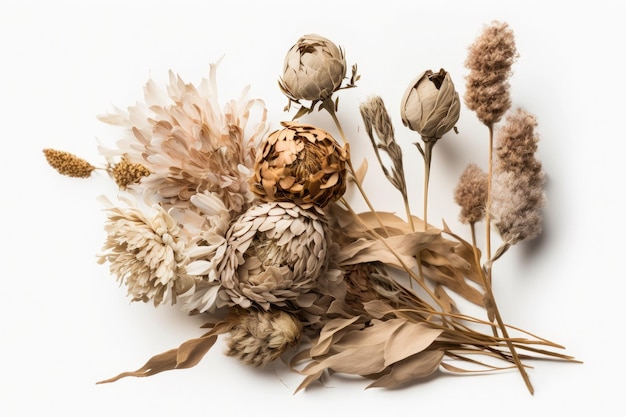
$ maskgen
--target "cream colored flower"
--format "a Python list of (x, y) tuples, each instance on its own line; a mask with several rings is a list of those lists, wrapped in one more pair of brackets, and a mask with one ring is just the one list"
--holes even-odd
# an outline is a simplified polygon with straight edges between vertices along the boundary
[(302, 100), (323, 100), (329, 98), (335, 91), (339, 89), (346, 75), (346, 62), (342, 49), (328, 39), (315, 34), (310, 34), (302, 37), (294, 44), (285, 57), (283, 74), (279, 82), (281, 89), (288, 98), (295, 101)]
[(453, 128), (458, 120), (460, 113), (460, 100), (450, 76), (445, 70), (441, 70), (435, 73), (430, 70), (424, 72), (411, 82), (404, 95), (401, 102), (401, 115), (404, 125), (420, 134), (425, 141), (438, 139)]
[(99, 259), (99, 263), (108, 262), (112, 273), (117, 276), (118, 280), (125, 284), (133, 301), (152, 301), (157, 305), (176, 302), (176, 298), (193, 288), (194, 279), (185, 273), (184, 268), (189, 259), (186, 252), (188, 244), (177, 221), (159, 205), (141, 207), (128, 196), (125, 201), (129, 207), (121, 208), (109, 204), (105, 229), (108, 235)]
[(298, 343), (302, 335), (302, 325), (295, 316), (286, 312), (279, 310), (262, 311), (251, 309), (247, 310), (237, 309), (232, 320), (236, 323), (229, 335), (227, 355), (235, 357), (247, 365), (262, 367), (273, 361)]
[(293, 202), (304, 207), (315, 205), (322, 207), (342, 196), (345, 191), (347, 178), (346, 167), (348, 152), (347, 147), (341, 147), (329, 133), (314, 126), (292, 122), (283, 122), (284, 129), (278, 130), (269, 135), (262, 143), (254, 167), (254, 173), (250, 180), (252, 191), (264, 201), (282, 201)]
[[(211, 65), (210, 77), (196, 86), (186, 83), (171, 71), (167, 91), (162, 91), (150, 80), (145, 87), (145, 102), (128, 108), (128, 113), (117, 109), (115, 113), (100, 117), (101, 121), (126, 128), (125, 137), (119, 141), (116, 149), (99, 148), (112, 165), (123, 155), (127, 156), (129, 163), (143, 165), (151, 174), (141, 180), (141, 186), (163, 197), (162, 203), (165, 207), (188, 205), (190, 197), (199, 192), (209, 191), (218, 195), (230, 210), (238, 213), (246, 209), (253, 199), (247, 181), (254, 163), (256, 142), (266, 131), (266, 109), (262, 101), (246, 99), (246, 89), (239, 100), (229, 101), (222, 112), (217, 100), (216, 65)], [(253, 119), (254, 108), (258, 108), (258, 114)]]
[(255, 304), (266, 310), (272, 305), (281, 306), (288, 300), (294, 300), (305, 294), (314, 287), (319, 276), (326, 272), (328, 265), (328, 239), (323, 218), (315, 209), (305, 210), (293, 203), (281, 202), (273, 202), (255, 205), (233, 222), (227, 234), (224, 255), (215, 268), (221, 283), (220, 300), (222, 305), (238, 305), (244, 308), (248, 308)]

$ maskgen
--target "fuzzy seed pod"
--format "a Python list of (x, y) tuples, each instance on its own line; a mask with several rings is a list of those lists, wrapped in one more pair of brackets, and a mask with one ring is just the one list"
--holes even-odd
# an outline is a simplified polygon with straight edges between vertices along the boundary
[(341, 147), (328, 132), (309, 125), (290, 122), (283, 122), (284, 129), (275, 131), (267, 137), (261, 145), (254, 167), (254, 173), (250, 180), (251, 190), (264, 201), (276, 201), (293, 202), (305, 208), (315, 205), (321, 207), (340, 198), (345, 191), (347, 178), (346, 169), (346, 162), (348, 158), (348, 151), (346, 147)]
[(314, 34), (310, 34), (302, 37), (294, 44), (285, 57), (283, 75), (279, 81), (279, 85), (284, 94), (290, 99), (295, 101), (302, 100), (323, 100), (329, 97), (339, 88), (346, 75), (346, 63), (343, 50), (331, 41), (321, 36)]
[(460, 100), (450, 76), (445, 70), (441, 69), (437, 74), (430, 70), (423, 72), (410, 83), (401, 101), (401, 116), (404, 125), (420, 134), (425, 141), (437, 140), (454, 127), (460, 115)]

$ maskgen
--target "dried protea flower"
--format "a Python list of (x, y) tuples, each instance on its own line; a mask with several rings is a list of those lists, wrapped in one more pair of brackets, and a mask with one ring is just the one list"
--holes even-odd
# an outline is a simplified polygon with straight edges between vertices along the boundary
[(454, 194), (455, 202), (462, 208), (458, 219), (465, 224), (473, 224), (483, 219), (485, 215), (488, 190), (488, 174), (475, 164), (469, 164), (462, 173), (455, 189)]
[(293, 202), (304, 207), (315, 205), (322, 207), (342, 196), (346, 188), (346, 163), (348, 156), (348, 147), (341, 147), (328, 132), (310, 125), (291, 122), (282, 122), (284, 128), (269, 135), (262, 143), (254, 167), (254, 173), (250, 180), (252, 191), (264, 201), (280, 201)]
[(125, 189), (130, 185), (138, 182), (144, 177), (149, 175), (150, 171), (144, 166), (140, 164), (134, 164), (129, 161), (127, 155), (123, 155), (118, 163), (110, 167), (110, 172), (116, 183), (121, 189)]
[(460, 112), (460, 101), (449, 73), (442, 69), (435, 73), (430, 70), (425, 71), (412, 81), (405, 92), (401, 102), (401, 115), (404, 125), (420, 134), (425, 141), (436, 141), (453, 128), (458, 120)]
[(165, 303), (175, 304), (177, 296), (183, 294), (193, 287), (194, 279), (185, 273), (185, 266), (189, 260), (187, 254), (188, 244), (182, 233), (182, 228), (174, 218), (159, 205), (143, 206), (130, 199), (125, 200), (130, 207), (122, 208), (110, 205), (107, 209), (108, 218), (105, 227), (107, 237), (102, 253), (98, 259), (99, 263), (109, 262), (111, 273), (117, 276), (118, 280), (127, 286), (128, 293), (134, 301), (153, 301), (156, 306)]
[(511, 105), (508, 79), (511, 73), (511, 67), (518, 55), (516, 48), (514, 35), (507, 23), (494, 21), (490, 24), (485, 26), (481, 34), (469, 48), (469, 52), (465, 65), (470, 71), (466, 78), (465, 102), (469, 109), (474, 111), (481, 122), (488, 126), (492, 126), (499, 121)]
[(150, 80), (144, 88), (145, 102), (128, 108), (128, 113), (117, 109), (115, 113), (99, 117), (102, 121), (125, 128), (125, 137), (119, 141), (115, 149), (99, 148), (109, 161), (115, 161), (124, 154), (130, 164), (140, 164), (152, 174), (142, 179), (141, 186), (153, 193), (160, 195), (164, 206), (190, 206), (189, 200), (195, 193), (209, 192), (217, 194), (234, 214), (245, 210), (254, 200), (247, 183), (255, 158), (255, 150), (259, 140), (266, 132), (266, 108), (261, 100), (246, 99), (245, 90), (240, 99), (228, 101), (222, 112), (217, 98), (216, 65), (211, 65), (210, 75), (196, 86), (185, 82), (171, 71), (166, 92)]
[(328, 244), (329, 236), (321, 213), (314, 209), (305, 210), (293, 203), (281, 202), (272, 202), (257, 205), (252, 207), (233, 222), (227, 234), (222, 258), (216, 266), (216, 272), (222, 286), (220, 297), (224, 305), (238, 305), (246, 309), (255, 304), (265, 309), (269, 309), (271, 305), (282, 306), (287, 300), (294, 300), (305, 294), (314, 287), (319, 276), (327, 270), (329, 261)]
[(302, 333), (302, 325), (295, 316), (280, 310), (261, 311), (253, 309), (246, 310), (236, 309), (231, 320), (235, 323), (227, 343), (228, 349), (226, 354), (237, 358), (247, 365), (258, 367), (265, 366), (276, 359), (300, 341)]
[(95, 167), (85, 160), (71, 153), (48, 148), (43, 150), (45, 156), (50, 166), (57, 170), (60, 174), (71, 177), (88, 178), (95, 169)]
[(343, 50), (327, 38), (314, 34), (310, 34), (302, 37), (292, 46), (285, 57), (283, 74), (279, 82), (282, 92), (292, 101), (304, 100), (324, 100), (330, 97), (335, 91), (339, 89), (346, 74), (346, 63)]
[(494, 180), (492, 188), (492, 199), (491, 212), (494, 218), (494, 225), (506, 244), (512, 245), (520, 241), (533, 239), (541, 233), (541, 209), (545, 206), (546, 200), (545, 193), (543, 189), (545, 178), (541, 162), (537, 160), (535, 155), (539, 138), (535, 131), (537, 123), (535, 117), (520, 109), (518, 109), (507, 116), (505, 125), (497, 131), (496, 142), (496, 160), (494, 166)]

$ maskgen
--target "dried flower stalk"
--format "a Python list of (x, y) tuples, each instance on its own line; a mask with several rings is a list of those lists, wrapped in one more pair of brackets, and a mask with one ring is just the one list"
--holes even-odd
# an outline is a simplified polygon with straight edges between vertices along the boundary
[[(379, 163), (385, 176), (395, 188), (399, 190), (402, 196), (407, 217), (412, 229), (414, 229), (413, 220), (409, 205), (407, 189), (403, 166), (402, 151), (395, 139), (394, 130), (390, 117), (386, 109), (383, 99), (379, 96), (373, 96), (360, 105), (360, 111), (365, 127), (366, 132), (370, 139)], [(384, 164), (380, 156), (379, 149), (387, 153), (393, 165), (390, 171)], [(375, 131), (378, 141), (373, 137)]]
[(512, 72), (512, 65), (518, 56), (513, 32), (505, 22), (494, 21), (484, 27), (481, 33), (469, 48), (469, 52), (465, 64), (470, 71), (466, 78), (465, 102), (469, 109), (474, 111), (481, 122), (486, 125), (489, 131), (488, 156), (488, 190), (486, 220), (486, 250), (487, 260), (491, 260), (491, 201), (493, 193), (491, 189), (493, 180), (493, 132), (494, 126), (511, 106), (509, 78)]
[(428, 192), (432, 151), (435, 144), (442, 136), (453, 128), (460, 115), (460, 101), (449, 73), (442, 69), (436, 73), (431, 70), (427, 70), (410, 83), (404, 94), (401, 103), (401, 116), (404, 125), (419, 134), (424, 144), (424, 149), (419, 143), (415, 143), (423, 157), (425, 162), (424, 183), (424, 226), (428, 227)]

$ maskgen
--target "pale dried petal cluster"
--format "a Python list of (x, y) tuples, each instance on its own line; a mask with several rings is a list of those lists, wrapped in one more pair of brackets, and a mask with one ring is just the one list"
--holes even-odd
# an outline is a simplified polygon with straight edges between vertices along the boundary
[(233, 222), (227, 234), (223, 258), (217, 263), (216, 272), (222, 286), (220, 293), (221, 304), (246, 308), (256, 305), (267, 310), (271, 305), (282, 306), (289, 300), (295, 300), (316, 286), (316, 281), (328, 268), (328, 238), (322, 214), (314, 209), (306, 210), (292, 203), (280, 202), (272, 202), (255, 205)]
[(494, 181), (492, 187), (493, 196), (491, 208), (494, 218), (494, 225), (505, 243), (512, 245), (520, 241), (532, 239), (539, 235), (542, 229), (542, 220), (541, 209), (545, 206), (546, 198), (543, 188), (545, 177), (541, 162), (537, 160), (535, 155), (539, 138), (534, 131), (537, 124), (535, 117), (521, 109), (518, 109), (507, 116), (505, 125), (497, 132), (496, 141), (496, 158), (494, 166)]
[(193, 276), (195, 280), (194, 290), (186, 293), (180, 297), (178, 302), (182, 310), (193, 313), (211, 311), (215, 310), (220, 284), (215, 269), (216, 260), (220, 260), (225, 251), (226, 235), (232, 219), (231, 213), (216, 194), (205, 192), (191, 197), (191, 203), (198, 210), (185, 210), (179, 213), (182, 217), (181, 221), (185, 226), (185, 230), (193, 244), (187, 251), (190, 259), (184, 270), (185, 274)]
[(339, 199), (345, 191), (347, 178), (346, 163), (348, 156), (347, 147), (341, 147), (331, 135), (326, 131), (310, 125), (292, 122), (282, 122), (283, 128), (272, 133), (262, 142), (254, 167), (254, 173), (250, 180), (252, 190), (262, 201), (279, 201), (292, 202), (306, 208), (315, 205), (323, 208), (330, 202)]
[(235, 324), (227, 341), (228, 349), (226, 354), (237, 358), (247, 365), (262, 367), (272, 362), (300, 341), (302, 334), (302, 325), (295, 316), (280, 310), (261, 311), (253, 309), (245, 310), (237, 309), (234, 320)]
[(470, 71), (466, 78), (465, 102), (468, 108), (474, 111), (481, 122), (488, 126), (494, 126), (511, 106), (509, 79), (513, 63), (518, 56), (513, 32), (506, 23), (495, 21), (484, 27), (480, 35), (469, 48), (469, 52), (465, 65)]
[[(112, 164), (122, 155), (126, 155), (130, 163), (143, 165), (152, 174), (142, 180), (144, 187), (159, 193), (164, 199), (163, 204), (174, 205), (181, 201), (186, 204), (191, 196), (199, 192), (209, 191), (219, 195), (229, 209), (238, 212), (242, 211), (254, 200), (247, 183), (255, 157), (254, 150), (258, 140), (266, 133), (266, 109), (262, 101), (245, 99), (246, 89), (240, 99), (229, 101), (222, 112), (217, 100), (216, 65), (211, 65), (210, 79), (204, 79), (197, 87), (184, 81), (171, 71), (167, 91), (162, 91), (151, 79), (144, 88), (145, 102), (128, 108), (128, 112), (117, 109), (115, 113), (99, 117), (102, 121), (127, 128), (125, 137), (117, 143), (117, 149), (99, 148)], [(248, 129), (248, 123), (256, 106), (259, 112), (255, 125)]]
[(341, 85), (346, 75), (346, 63), (343, 50), (327, 38), (314, 34), (310, 34), (302, 37), (292, 46), (285, 57), (283, 75), (279, 81), (279, 85), (284, 94), (292, 100), (323, 100), (330, 97)]
[(462, 208), (458, 219), (465, 224), (473, 224), (481, 220), (485, 217), (488, 192), (488, 174), (475, 164), (469, 164), (462, 173), (455, 189), (454, 194), (455, 202)]
[(130, 206), (124, 209), (110, 205), (107, 209), (107, 221), (104, 227), (108, 235), (99, 259), (99, 263), (108, 262), (111, 272), (127, 287), (129, 296), (135, 301), (153, 301), (155, 305), (166, 303), (175, 303), (178, 296), (193, 288), (194, 279), (183, 271), (189, 259), (187, 254), (188, 242), (182, 234), (181, 226), (168, 212), (158, 205), (141, 207), (129, 198), (125, 201)]

